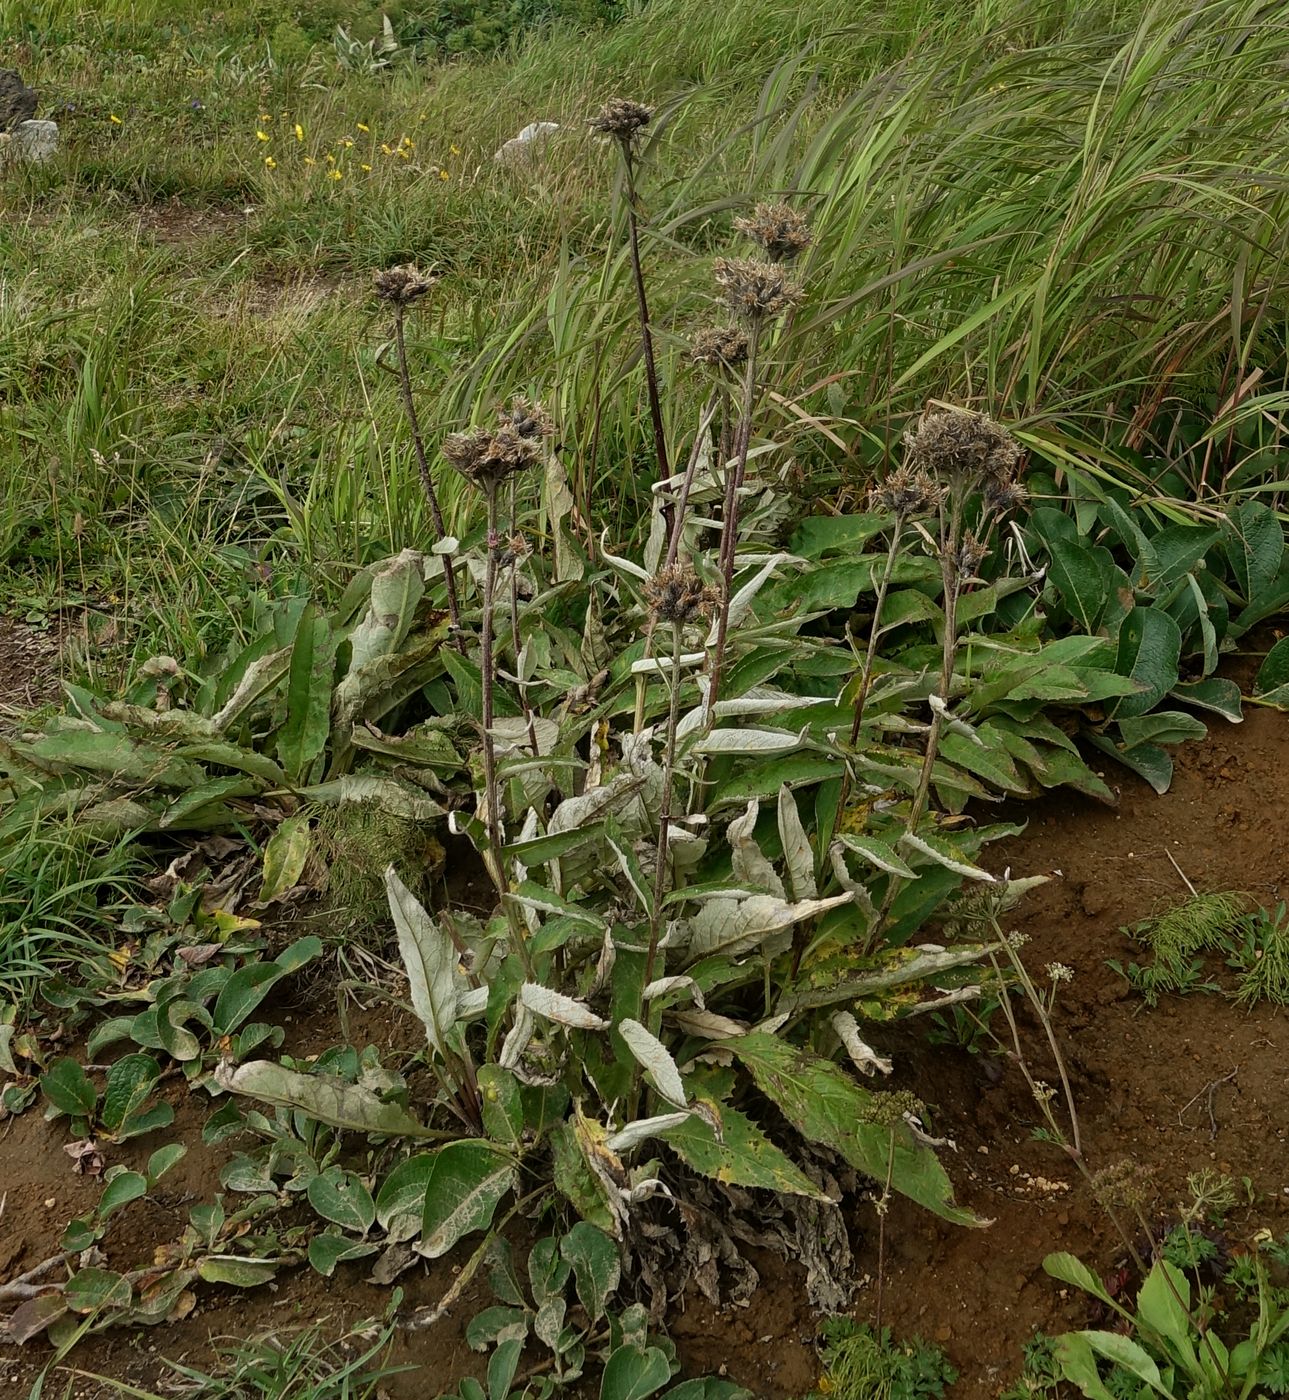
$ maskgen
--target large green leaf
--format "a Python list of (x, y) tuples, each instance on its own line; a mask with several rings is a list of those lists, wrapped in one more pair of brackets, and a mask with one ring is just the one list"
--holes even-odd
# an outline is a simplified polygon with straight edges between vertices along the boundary
[(97, 1104), (97, 1093), (77, 1060), (71, 1057), (62, 1057), (51, 1064), (40, 1080), (41, 1089), (45, 1097), (58, 1112), (77, 1118), (92, 1118)]
[(423, 1218), (426, 1193), (434, 1169), (435, 1155), (431, 1153), (419, 1153), (399, 1163), (381, 1185), (376, 1198), (376, 1220), (395, 1244), (419, 1235)]
[(1119, 632), (1116, 673), (1133, 681), (1135, 693), (1123, 696), (1108, 708), (1117, 717), (1134, 717), (1148, 713), (1177, 683), (1182, 640), (1179, 627), (1173, 618), (1156, 608), (1137, 606), (1125, 617)]
[(116, 1136), (121, 1134), (149, 1097), (161, 1073), (159, 1063), (149, 1055), (138, 1053), (125, 1056), (115, 1062), (108, 1071), (101, 1114), (102, 1125), (108, 1134)]
[(448, 1144), (437, 1154), (426, 1191), (421, 1238), (416, 1251), (428, 1258), (439, 1258), (466, 1234), (489, 1227), (498, 1203), (513, 1187), (518, 1177), (512, 1157), (483, 1142), (461, 1141)]
[(376, 1207), (368, 1190), (360, 1178), (354, 1173), (333, 1165), (311, 1177), (306, 1189), (309, 1203), (320, 1216), (350, 1232), (364, 1236), (376, 1219)]
[(1284, 531), (1274, 511), (1264, 503), (1248, 498), (1239, 504), (1229, 515), (1226, 533), (1226, 551), (1241, 594), (1248, 605), (1256, 606), (1262, 596), (1270, 592), (1277, 580), (1284, 551)]
[(606, 1364), (600, 1387), (600, 1400), (643, 1400), (659, 1391), (671, 1379), (671, 1369), (666, 1355), (661, 1349), (654, 1347), (639, 1348), (625, 1343), (614, 1351)]
[(593, 1323), (604, 1316), (608, 1299), (616, 1292), (620, 1279), (620, 1263), (618, 1246), (611, 1237), (587, 1221), (578, 1221), (560, 1241), (560, 1251), (565, 1261), (572, 1267), (578, 1298)]
[(311, 847), (311, 829), (308, 814), (298, 814), (286, 818), (278, 826), (265, 846), (263, 880), (259, 898), (263, 904), (280, 897), (297, 884), (303, 872)]
[(1090, 634), (1097, 632), (1114, 584), (1113, 564), (1108, 551), (1088, 547), (1080, 543), (1052, 540), (1049, 544), (1050, 576), (1065, 608), (1079, 627)]
[(291, 652), (287, 681), (285, 722), (278, 736), (277, 751), (282, 765), (293, 780), (300, 781), (306, 777), (309, 767), (325, 748), (330, 729), (331, 700), (336, 640), (325, 617), (320, 615), (313, 603), (309, 601), (302, 610)]
[(932, 1150), (914, 1141), (903, 1126), (892, 1128), (872, 1123), (873, 1096), (833, 1063), (767, 1033), (754, 1033), (723, 1042), (750, 1071), (759, 1089), (771, 1099), (800, 1133), (837, 1151), (856, 1168), (882, 1181), (890, 1168), (892, 1188), (950, 1221), (974, 1226), (986, 1223), (953, 1202), (951, 1183)]
[(230, 976), (220, 992), (212, 1013), (213, 1028), (222, 1036), (237, 1029), (263, 1001), (273, 986), (282, 978), (320, 955), (323, 943), (315, 936), (305, 936), (292, 943), (271, 963), (252, 963), (240, 968)]
[(736, 1109), (723, 1104), (720, 1108), (721, 1137), (718, 1141), (712, 1125), (698, 1114), (692, 1114), (682, 1124), (664, 1131), (659, 1135), (693, 1169), (720, 1182), (809, 1197), (821, 1201), (827, 1198), (762, 1131), (759, 1126)]

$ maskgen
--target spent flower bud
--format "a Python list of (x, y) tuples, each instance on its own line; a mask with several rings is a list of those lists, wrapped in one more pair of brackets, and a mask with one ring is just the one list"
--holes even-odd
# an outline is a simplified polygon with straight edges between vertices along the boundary
[(960, 481), (1014, 481), (1022, 455), (1022, 448), (1007, 431), (989, 417), (957, 409), (937, 409), (924, 413), (915, 428), (905, 433), (906, 462), (913, 467), (931, 471), (940, 477)]
[(644, 584), (644, 596), (655, 621), (684, 625), (709, 616), (718, 601), (715, 591), (704, 584), (692, 566), (682, 563), (667, 565)]
[(374, 274), (373, 284), (376, 295), (382, 299), (398, 305), (408, 306), (429, 293), (438, 275), (425, 271), (411, 264), (399, 264)]
[(807, 221), (799, 212), (782, 203), (770, 204), (762, 203), (757, 205), (752, 216), (735, 219), (735, 229), (760, 246), (772, 262), (779, 263), (792, 261), (811, 245), (813, 240)]
[(628, 147), (644, 127), (652, 120), (654, 109), (628, 99), (614, 98), (605, 103), (598, 114), (587, 122), (593, 131), (616, 140)]
[(758, 259), (722, 258), (717, 259), (714, 265), (714, 278), (724, 294), (727, 305), (732, 312), (754, 322), (778, 316), (801, 300), (802, 290), (780, 265)]

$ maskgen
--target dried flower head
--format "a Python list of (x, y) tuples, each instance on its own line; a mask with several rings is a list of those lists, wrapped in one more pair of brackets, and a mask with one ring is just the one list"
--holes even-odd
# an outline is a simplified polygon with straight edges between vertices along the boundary
[(695, 364), (731, 368), (739, 366), (746, 362), (749, 347), (748, 336), (742, 329), (734, 327), (705, 327), (695, 335), (691, 345), (690, 358)]
[(481, 427), (448, 435), (441, 448), (449, 463), (462, 474), (482, 487), (495, 486), (510, 476), (536, 464), (541, 458), (540, 438), (524, 437), (512, 426), (503, 426), (494, 431)]
[(813, 240), (807, 221), (799, 212), (784, 203), (769, 204), (763, 203), (757, 205), (752, 216), (735, 219), (735, 229), (762, 247), (770, 260), (777, 263), (792, 261), (808, 248)]
[(944, 497), (944, 489), (929, 473), (903, 466), (888, 474), (884, 482), (871, 488), (868, 499), (870, 508), (878, 513), (894, 515), (902, 519), (912, 515), (927, 514), (938, 508)]
[(800, 286), (790, 278), (780, 265), (757, 259), (718, 258), (714, 265), (715, 280), (724, 293), (726, 302), (731, 311), (752, 321), (778, 316), (801, 299), (802, 293)]
[(605, 103), (598, 114), (587, 122), (593, 131), (614, 139), (625, 145), (630, 145), (641, 130), (652, 120), (654, 109), (628, 99), (614, 98)]
[(987, 514), (993, 514), (1001, 517), (1013, 514), (1020, 510), (1029, 500), (1029, 492), (1017, 480), (991, 477), (985, 481), (982, 491), (983, 506)]
[(436, 274), (422, 270), (411, 264), (400, 264), (376, 273), (373, 280), (375, 292), (380, 298), (402, 306), (410, 305), (428, 293), (437, 279)]
[(909, 1090), (872, 1093), (864, 1110), (864, 1121), (879, 1126), (892, 1128), (903, 1124), (908, 1117), (919, 1118), (925, 1110), (925, 1104)]
[(905, 434), (906, 461), (913, 467), (933, 471), (942, 478), (1007, 481), (1014, 481), (1023, 451), (1013, 437), (991, 418), (957, 409), (940, 409), (924, 414), (915, 428)]
[(969, 578), (975, 575), (988, 552), (983, 542), (971, 531), (966, 531), (959, 542), (954, 556), (951, 562), (959, 577)]
[(666, 566), (645, 583), (644, 588), (645, 599), (655, 620), (682, 625), (690, 623), (710, 615), (717, 602), (717, 596), (714, 590), (704, 584), (693, 568), (687, 564), (677, 563)]
[(512, 428), (522, 437), (528, 439), (538, 439), (550, 437), (554, 430), (553, 421), (543, 405), (524, 396), (514, 396), (508, 406), (499, 411), (499, 422), (502, 427)]
[(1073, 969), (1067, 965), (1057, 962), (1047, 964), (1045, 970), (1052, 983), (1072, 982), (1074, 978)]

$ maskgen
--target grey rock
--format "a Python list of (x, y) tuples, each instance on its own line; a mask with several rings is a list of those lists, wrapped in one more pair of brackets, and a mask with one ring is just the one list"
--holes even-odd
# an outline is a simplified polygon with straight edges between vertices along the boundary
[(0, 132), (12, 132), (22, 123), (34, 117), (38, 98), (36, 91), (26, 86), (18, 72), (14, 70), (0, 69)]
[(58, 124), (51, 120), (28, 120), (21, 123), (11, 135), (11, 151), (17, 160), (33, 163), (42, 163), (52, 158), (58, 149), (59, 131)]

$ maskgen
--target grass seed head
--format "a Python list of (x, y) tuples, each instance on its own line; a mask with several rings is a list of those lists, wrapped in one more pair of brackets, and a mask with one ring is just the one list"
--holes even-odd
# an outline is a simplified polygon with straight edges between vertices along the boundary
[(587, 122), (593, 131), (616, 140), (625, 146), (630, 146), (641, 130), (649, 124), (654, 114), (654, 109), (628, 99), (614, 98), (605, 103), (598, 114)]
[(746, 363), (749, 347), (748, 337), (745, 331), (736, 327), (706, 327), (699, 330), (691, 342), (690, 357), (692, 363), (714, 367), (735, 368)]
[(759, 259), (718, 258), (714, 265), (715, 280), (724, 293), (726, 304), (733, 313), (753, 322), (776, 317), (801, 300), (802, 290), (780, 265)]
[(411, 264), (400, 264), (376, 273), (373, 280), (376, 295), (382, 299), (398, 305), (407, 306), (422, 298), (430, 291), (436, 278), (435, 274), (424, 271)]
[(933, 472), (942, 479), (961, 481), (984, 481), (1011, 482), (1015, 480), (1022, 453), (1021, 447), (1007, 431), (989, 417), (957, 409), (937, 409), (925, 413), (914, 428), (905, 434), (906, 462), (912, 467)]
[(689, 564), (677, 563), (665, 567), (645, 583), (644, 596), (655, 621), (684, 625), (709, 616), (718, 601), (715, 591), (704, 584), (694, 569)]
[(757, 205), (752, 216), (736, 219), (734, 227), (741, 233), (760, 246), (773, 263), (791, 262), (810, 246), (813, 240), (807, 221), (799, 212), (782, 203), (762, 203)]

